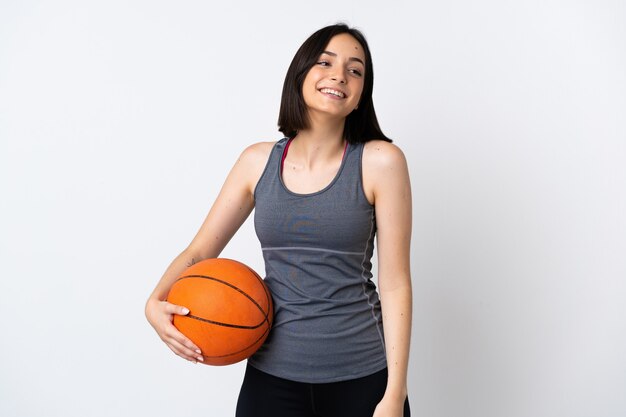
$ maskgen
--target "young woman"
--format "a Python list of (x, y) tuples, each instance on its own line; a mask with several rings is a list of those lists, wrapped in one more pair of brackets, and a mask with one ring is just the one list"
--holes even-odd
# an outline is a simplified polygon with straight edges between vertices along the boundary
[[(237, 407), (237, 417), (370, 417), (408, 417), (407, 378), (412, 304), (409, 259), (411, 227), (411, 191), (405, 155), (380, 130), (372, 102), (373, 70), (369, 48), (363, 34), (342, 24), (322, 28), (305, 41), (294, 57), (285, 78), (278, 127), (286, 137), (277, 142), (257, 143), (245, 149), (232, 169), (198, 233), (187, 248), (174, 259), (146, 303), (146, 317), (172, 352), (192, 362), (203, 361), (201, 351), (172, 325), (173, 314), (187, 315), (188, 309), (165, 301), (170, 286), (186, 267), (202, 259), (216, 257), (255, 207), (255, 228), (262, 247), (266, 272), (265, 280), (272, 293), (275, 306), (274, 326), (265, 344), (249, 359)], [(378, 254), (378, 293), (372, 280), (371, 266), (375, 234)]]

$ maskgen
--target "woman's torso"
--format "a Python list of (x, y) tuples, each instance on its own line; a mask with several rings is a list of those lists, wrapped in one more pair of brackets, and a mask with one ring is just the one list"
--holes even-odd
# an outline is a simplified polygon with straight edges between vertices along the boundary
[(262, 247), (266, 270), (265, 282), (271, 290), (275, 305), (274, 326), (265, 344), (249, 361), (251, 365), (276, 376), (303, 382), (330, 382), (361, 377), (376, 372), (386, 366), (379, 298), (371, 278), (371, 257), (373, 253), (376, 225), (374, 208), (364, 195), (361, 171), (363, 144), (350, 144), (346, 150), (340, 168), (333, 180), (322, 190), (309, 194), (299, 194), (289, 191), (281, 177), (281, 162), (288, 139), (281, 139), (272, 149), (264, 171), (255, 188), (255, 228)]

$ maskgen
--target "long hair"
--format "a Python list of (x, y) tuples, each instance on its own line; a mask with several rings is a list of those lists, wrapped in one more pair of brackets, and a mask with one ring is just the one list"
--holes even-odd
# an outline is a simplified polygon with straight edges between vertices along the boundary
[(330, 41), (334, 36), (345, 33), (354, 37), (362, 45), (365, 56), (365, 69), (363, 89), (358, 107), (346, 117), (343, 135), (344, 139), (351, 143), (365, 142), (375, 139), (379, 139), (391, 142), (391, 140), (383, 134), (379, 126), (375, 112), (372, 97), (374, 73), (371, 54), (366, 39), (360, 31), (341, 23), (322, 28), (311, 35), (300, 47), (296, 53), (289, 67), (284, 81), (278, 123), (279, 131), (288, 137), (294, 137), (298, 131), (309, 127), (308, 111), (302, 93), (302, 88), (304, 80), (309, 71), (316, 63)]

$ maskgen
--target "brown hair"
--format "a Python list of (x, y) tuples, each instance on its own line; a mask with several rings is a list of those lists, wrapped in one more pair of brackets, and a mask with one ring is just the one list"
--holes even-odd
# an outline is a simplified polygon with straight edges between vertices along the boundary
[(346, 33), (354, 37), (363, 47), (365, 58), (364, 85), (358, 108), (351, 112), (346, 118), (343, 136), (350, 143), (366, 142), (373, 139), (379, 139), (391, 142), (391, 140), (383, 134), (379, 126), (375, 112), (372, 97), (374, 75), (371, 54), (366, 39), (360, 31), (341, 23), (322, 28), (311, 35), (300, 47), (291, 62), (284, 81), (278, 123), (279, 131), (288, 137), (294, 137), (299, 130), (308, 128), (309, 124), (307, 108), (303, 98), (302, 89), (304, 79), (311, 68), (316, 63), (330, 41), (336, 35)]

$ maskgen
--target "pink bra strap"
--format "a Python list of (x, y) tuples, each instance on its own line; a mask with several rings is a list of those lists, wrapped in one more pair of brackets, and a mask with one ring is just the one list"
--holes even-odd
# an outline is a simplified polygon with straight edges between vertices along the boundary
[(289, 147), (293, 139), (294, 138), (290, 138), (287, 143), (283, 152), (281, 160), (281, 164), (280, 171), (282, 172), (283, 170), (285, 158), (286, 158)]

